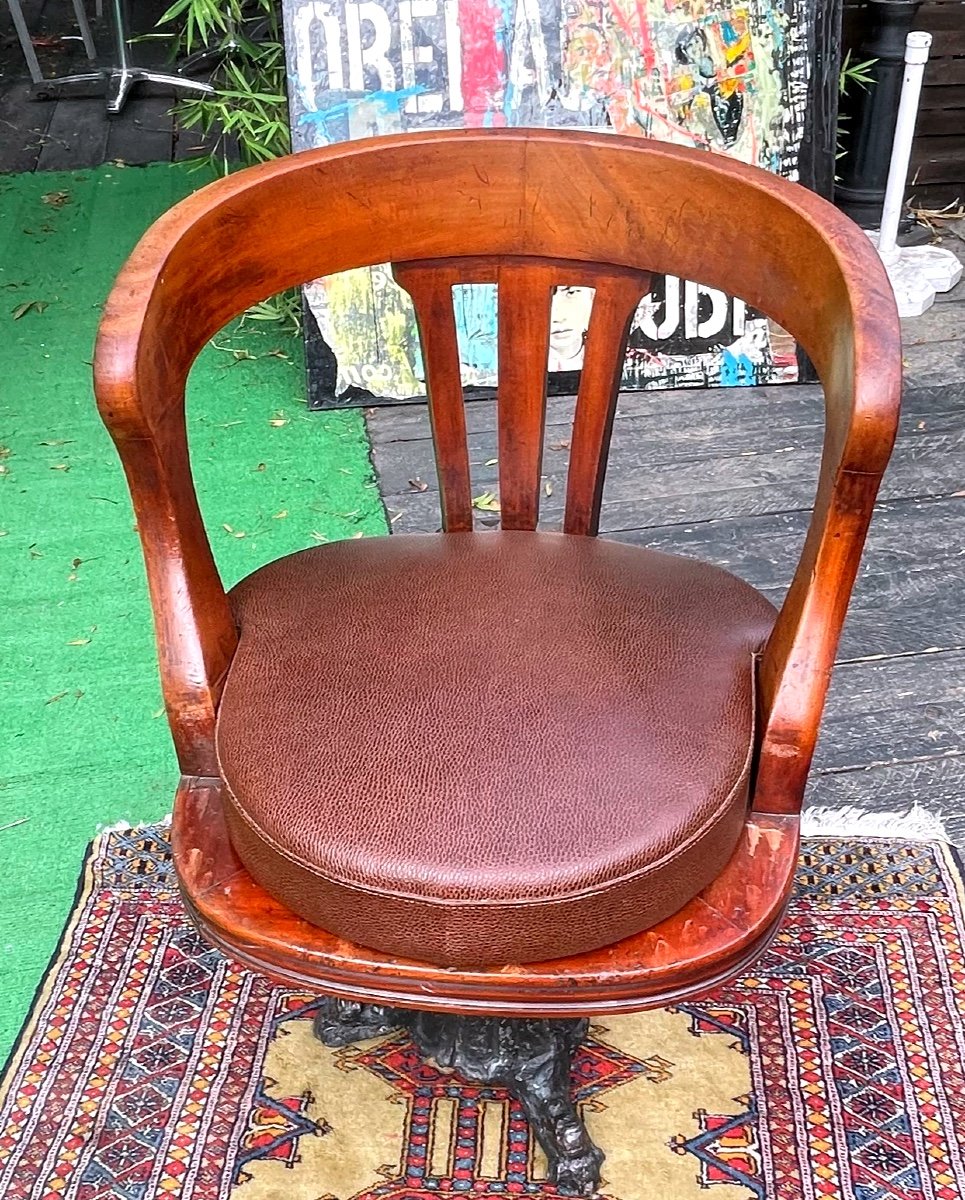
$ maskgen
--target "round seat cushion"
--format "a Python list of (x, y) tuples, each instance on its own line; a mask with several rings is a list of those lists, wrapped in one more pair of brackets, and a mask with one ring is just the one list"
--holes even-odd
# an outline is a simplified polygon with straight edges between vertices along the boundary
[(342, 937), (387, 952), (447, 966), (546, 960), (609, 945), (674, 913), (721, 872), (745, 821), (754, 737), (754, 656), (770, 632), (775, 610), (757, 591), (717, 567), (595, 538), (523, 532), (384, 537), (321, 546), (279, 560), (250, 575), (230, 593), (241, 636), (219, 707), (217, 743), (233, 844), (255, 880), (290, 909)]

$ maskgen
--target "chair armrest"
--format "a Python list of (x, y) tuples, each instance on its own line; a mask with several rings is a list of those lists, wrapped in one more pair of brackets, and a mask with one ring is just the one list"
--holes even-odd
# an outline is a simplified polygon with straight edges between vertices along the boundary
[(817, 364), (825, 388), (826, 430), (819, 483), (812, 517), (799, 564), (759, 666), (760, 738), (753, 807), (758, 812), (791, 813), (800, 810), (836, 652), (881, 479), (896, 436), (901, 398), (900, 328), (894, 300), (880, 264), (874, 261), (867, 276), (867, 292), (860, 299), (860, 320), (854, 324), (843, 311), (836, 341)]
[[(95, 387), (99, 410), (118, 449), (131, 492), (138, 531), (142, 543), (153, 610), (163, 696), (182, 773), (210, 777), (218, 774), (214, 745), (215, 716), (221, 688), (237, 643), (237, 634), (230, 608), (205, 532), (190, 469), (184, 416), (183, 379), (175, 387), (175, 403), (155, 404), (142, 393), (163, 383), (165, 372), (138, 372), (137, 354), (144, 349), (130, 328), (131, 313), (118, 305), (116, 292), (107, 306), (95, 350)], [(164, 413), (153, 426), (148, 418), (151, 413)]]

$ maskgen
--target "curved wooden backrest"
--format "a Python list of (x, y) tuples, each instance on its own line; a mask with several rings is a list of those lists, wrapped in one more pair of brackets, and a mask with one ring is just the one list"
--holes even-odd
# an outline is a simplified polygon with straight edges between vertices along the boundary
[(591, 321), (567, 506), (567, 529), (594, 532), (621, 345), (646, 271), (673, 273), (736, 294), (773, 318), (801, 342), (817, 366), (826, 394), (826, 438), (814, 513), (801, 561), (760, 667), (761, 726), (755, 806), (762, 811), (794, 811), (801, 801), (833, 659), (879, 480), (895, 437), (900, 390), (900, 332), (888, 280), (867, 238), (832, 206), (798, 186), (715, 155), (602, 133), (567, 130), (497, 130), (412, 134), (330, 147), (249, 169), (211, 185), (178, 205), (151, 227), (123, 269), (106, 307), (96, 350), (95, 383), (100, 410), (120, 450), (133, 495), (155, 611), (165, 697), (182, 768), (187, 774), (214, 775), (213, 725), (219, 691), (236, 643), (235, 630), (202, 524), (190, 475), (183, 412), (185, 378), (205, 340), (252, 303), (292, 285), (354, 267), (393, 261), (414, 295), (428, 352), (428, 375), (448, 528), (467, 527), (465, 429), (455, 375), (451, 283), (467, 271), (487, 273), (500, 284), (500, 476), (504, 522), (531, 529), (536, 517), (550, 290), (566, 271), (596, 280), (598, 306)]

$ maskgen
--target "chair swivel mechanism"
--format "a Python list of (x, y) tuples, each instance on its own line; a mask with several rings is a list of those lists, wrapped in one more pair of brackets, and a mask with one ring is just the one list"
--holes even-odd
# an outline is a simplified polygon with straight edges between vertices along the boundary
[[(799, 842), (799, 813), (835, 652), (881, 475), (895, 437), (900, 391), (900, 333), (889, 283), (868, 239), (832, 206), (799, 186), (711, 154), (594, 132), (502, 130), (417, 133), (330, 147), (247, 169), (202, 189), (155, 222), (122, 270), (106, 307), (96, 349), (96, 397), (128, 477), (147, 568), (167, 711), (181, 770), (171, 836), (186, 908), (209, 941), (254, 970), (322, 995), (314, 1031), (332, 1045), (406, 1026), (423, 1052), (473, 1079), (506, 1086), (521, 1102), (560, 1190), (589, 1194), (599, 1185), (601, 1160), (569, 1093), (569, 1067), (589, 1017), (674, 1004), (746, 970), (774, 936), (790, 893)], [(185, 380), (198, 350), (231, 319), (265, 296), (321, 276), (385, 261), (413, 300), (421, 341), (438, 472), (442, 532), (318, 545), (266, 565), (226, 593), (213, 560), (191, 478), (184, 413)], [(628, 330), (654, 270), (697, 280), (740, 296), (792, 332), (814, 362), (825, 391), (826, 433), (811, 525), (781, 611), (743, 581), (711, 565), (597, 537), (607, 455)], [(497, 285), (499, 530), (475, 532), (452, 287), (480, 281)], [(562, 532), (538, 529), (551, 296), (560, 285), (595, 289), (572, 431)]]

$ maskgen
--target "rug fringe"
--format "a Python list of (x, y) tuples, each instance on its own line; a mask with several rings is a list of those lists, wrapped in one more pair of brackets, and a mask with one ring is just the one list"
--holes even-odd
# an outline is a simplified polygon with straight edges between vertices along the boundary
[(112, 824), (105, 825), (98, 823), (96, 830), (97, 834), (118, 832), (123, 833), (128, 833), (138, 829), (143, 828), (147, 825), (170, 825), (173, 815), (169, 813), (155, 821), (133, 823), (126, 820), (120, 820)]
[(801, 836), (871, 837), (894, 837), (918, 841), (951, 841), (941, 815), (915, 803), (905, 812), (867, 810), (855, 805), (838, 807), (816, 806), (804, 809), (801, 822)]

